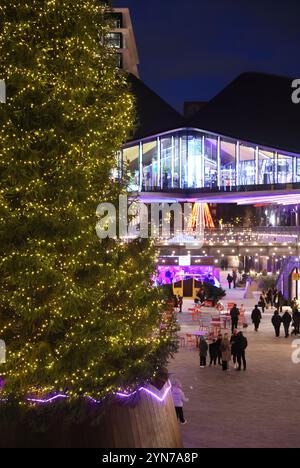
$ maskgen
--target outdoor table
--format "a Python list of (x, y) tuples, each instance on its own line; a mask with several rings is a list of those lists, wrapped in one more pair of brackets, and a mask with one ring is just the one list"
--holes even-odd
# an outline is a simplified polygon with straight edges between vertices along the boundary
[(195, 330), (197, 331), (193, 331), (188, 334), (195, 336), (197, 341), (197, 347), (199, 347), (199, 341), (200, 337), (206, 337), (209, 333), (208, 331), (204, 330)]
[(205, 336), (208, 334), (208, 331), (204, 330), (195, 330), (197, 331), (193, 331), (189, 333), (191, 334), (198, 337)]
[(227, 323), (230, 323), (231, 319), (231, 316), (227, 314), (223, 314), (222, 316), (221, 314), (221, 320), (223, 320), (224, 324), (224, 329), (227, 329)]

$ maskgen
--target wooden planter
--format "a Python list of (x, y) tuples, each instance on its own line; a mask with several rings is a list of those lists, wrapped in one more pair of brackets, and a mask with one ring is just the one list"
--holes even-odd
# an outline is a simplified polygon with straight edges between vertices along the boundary
[[(7, 448), (133, 448), (182, 448), (182, 440), (171, 394), (169, 391), (164, 400), (160, 401), (146, 391), (139, 391), (134, 398), (115, 399), (102, 405), (91, 404), (87, 405), (83, 420), (72, 420), (65, 416), (65, 411), (51, 411), (51, 405), (44, 409), (39, 406), (37, 419), (32, 426), (32, 415), (18, 420), (18, 416), (12, 421), (0, 422), (0, 448)], [(160, 391), (153, 387), (146, 387), (160, 398), (166, 393), (169, 385), (167, 382)]]

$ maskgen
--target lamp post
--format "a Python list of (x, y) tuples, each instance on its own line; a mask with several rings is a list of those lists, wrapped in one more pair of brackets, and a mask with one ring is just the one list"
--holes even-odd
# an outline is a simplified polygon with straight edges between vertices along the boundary
[(0, 103), (4, 103), (5, 105), (6, 101), (6, 85), (5, 81), (0, 79)]

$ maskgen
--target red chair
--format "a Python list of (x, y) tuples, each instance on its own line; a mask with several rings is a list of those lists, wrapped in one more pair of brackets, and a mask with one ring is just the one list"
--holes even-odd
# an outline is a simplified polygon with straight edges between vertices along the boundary
[(179, 340), (180, 344), (179, 342), (180, 347), (185, 347), (186, 345), (186, 341), (184, 336), (182, 335), (178, 335)]
[(187, 340), (187, 346), (193, 347), (197, 347), (197, 342), (196, 337), (191, 334), (186, 333), (188, 334), (186, 334)]

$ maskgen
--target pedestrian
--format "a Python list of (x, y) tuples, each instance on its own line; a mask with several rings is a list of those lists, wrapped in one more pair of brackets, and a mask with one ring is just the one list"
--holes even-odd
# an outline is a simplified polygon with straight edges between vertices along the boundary
[(216, 350), (218, 354), (218, 363), (221, 367), (222, 364), (221, 353), (220, 347), (221, 349), (221, 345), (223, 338), (223, 337), (221, 333), (219, 333), (218, 336), (216, 343)]
[(238, 328), (238, 324), (240, 312), (238, 308), (237, 309), (237, 304), (234, 304), (233, 308), (231, 309), (230, 313), (232, 324), (232, 332), (233, 334), (234, 330)]
[(182, 313), (183, 303), (183, 298), (182, 296), (178, 296), (179, 314), (180, 313)]
[(268, 308), (271, 307), (273, 307), (273, 292), (271, 288), (267, 291), (266, 298), (266, 303)]
[(275, 331), (276, 337), (280, 337), (280, 330), (282, 322), (282, 319), (277, 310), (276, 309), (272, 318), (272, 323), (274, 327)]
[(236, 271), (234, 270), (233, 269), (232, 275), (233, 281), (233, 285), (234, 289), (236, 289), (238, 276)]
[(225, 334), (221, 344), (220, 348), (222, 359), (222, 367), (223, 371), (228, 371), (229, 369), (229, 363), (231, 359), (231, 348), (229, 339), (228, 334)]
[(277, 288), (273, 288), (272, 291), (272, 306), (273, 308), (277, 300), (278, 295), (278, 291)]
[(237, 352), (236, 343), (238, 335), (238, 331), (236, 328), (233, 332), (233, 334), (230, 340), (231, 348), (231, 354), (233, 358), (233, 363), (235, 367), (237, 363)]
[(265, 311), (266, 305), (267, 305), (266, 301), (265, 296), (264, 294), (261, 294), (259, 300), (258, 305), (262, 310), (263, 314)]
[(248, 346), (248, 342), (247, 338), (243, 335), (243, 332), (239, 332), (236, 339), (235, 344), (237, 359), (238, 366), (236, 370), (241, 372), (241, 366), (243, 361), (243, 369), (245, 372), (247, 367), (246, 356), (246, 350)]
[(182, 384), (178, 381), (176, 381), (172, 386), (171, 390), (174, 404), (176, 412), (177, 418), (180, 422), (181, 424), (185, 424), (188, 422), (187, 421), (184, 416), (183, 410), (184, 402), (188, 402), (189, 400), (185, 395), (182, 389)]
[(213, 364), (216, 368), (217, 364), (218, 356), (219, 349), (218, 349), (216, 340), (214, 339), (210, 345), (209, 346), (210, 364), (210, 368)]
[(283, 294), (281, 291), (279, 291), (277, 297), (278, 302), (277, 306), (280, 312), (282, 312), (283, 304), (284, 306), (285, 300)]
[(293, 315), (293, 325), (294, 329), (293, 334), (298, 335), (300, 334), (300, 313), (297, 308), (296, 310), (295, 308)]
[(255, 328), (255, 330), (257, 333), (262, 319), (262, 315), (260, 310), (258, 307), (258, 305), (255, 305), (255, 307), (253, 311), (252, 312), (251, 318)]
[(233, 278), (231, 274), (229, 273), (227, 277), (227, 278), (229, 289), (231, 289), (232, 281), (233, 283)]
[(289, 337), (289, 333), (290, 327), (292, 321), (292, 317), (290, 313), (287, 310), (282, 317), (282, 322), (284, 327), (285, 333), (285, 338), (287, 338)]
[(208, 350), (208, 345), (206, 341), (205, 337), (201, 336), (200, 341), (199, 348), (200, 364), (200, 368), (203, 369), (206, 367), (206, 362)]

